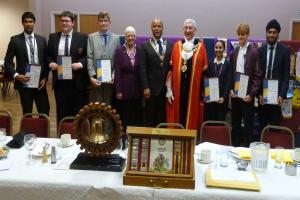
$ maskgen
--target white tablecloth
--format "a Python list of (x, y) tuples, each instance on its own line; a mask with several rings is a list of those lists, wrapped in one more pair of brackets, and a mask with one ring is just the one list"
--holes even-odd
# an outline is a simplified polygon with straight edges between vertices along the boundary
[[(238, 199), (285, 200), (300, 199), (300, 180), (299, 176), (291, 177), (284, 174), (284, 169), (275, 169), (270, 161), (268, 171), (264, 173), (257, 173), (261, 186), (260, 192), (213, 188), (206, 188), (204, 176), (207, 165), (200, 164), (195, 161), (195, 171), (196, 181), (195, 190), (171, 189), (156, 189), (148, 187), (123, 186), (123, 172), (108, 172), (81, 170), (61, 170), (55, 169), (55, 165), (50, 165), (50, 156), (48, 163), (43, 164), (40, 157), (33, 159), (37, 162), (33, 165), (26, 165), (28, 158), (26, 149), (23, 147), (17, 150), (11, 149), (6, 160), (0, 160), (0, 162), (13, 162), (9, 170), (0, 171), (0, 199), (27, 199), (33, 200), (48, 199), (46, 200), (72, 199), (76, 200), (85, 199), (91, 200), (100, 199), (114, 200), (121, 199), (162, 199), (166, 200), (171, 199), (211, 199), (224, 199), (233, 200)], [(75, 145), (67, 148), (59, 148), (62, 158), (58, 162), (67, 159), (74, 159), (80, 151), (79, 146)], [(218, 146), (208, 143), (204, 143), (196, 147), (196, 152), (203, 148), (217, 148)], [(42, 144), (46, 140), (40, 138), (38, 142)], [(228, 167), (236, 167), (232, 161)]]

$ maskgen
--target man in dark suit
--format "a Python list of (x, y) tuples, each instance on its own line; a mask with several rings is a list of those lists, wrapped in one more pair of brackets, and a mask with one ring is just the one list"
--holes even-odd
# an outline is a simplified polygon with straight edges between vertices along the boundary
[(267, 43), (259, 48), (260, 62), (260, 66), (262, 70), (262, 79), (273, 79), (278, 80), (278, 90), (277, 105), (271, 104), (264, 104), (263, 97), (263, 85), (261, 85), (259, 96), (259, 107), (258, 111), (259, 115), (260, 127), (261, 131), (266, 125), (280, 125), (281, 115), (281, 106), (284, 98), (286, 98), (289, 82), (290, 54), (289, 49), (284, 45), (278, 41), (279, 34), (281, 29), (280, 25), (276, 19), (272, 19), (274, 20), (269, 21), (266, 27), (266, 37)]
[[(88, 85), (89, 87), (89, 78), (87, 68), (86, 48), (87, 46), (87, 35), (77, 32), (73, 31), (75, 15), (68, 11), (64, 11), (60, 17), (62, 32), (53, 33), (49, 35), (48, 47), (48, 51), (50, 59), (50, 62), (49, 66), (52, 71), (53, 77), (53, 85), (56, 102), (57, 119), (57, 123), (66, 116), (75, 116), (82, 107), (88, 103), (87, 90)], [(58, 77), (58, 67), (57, 60), (58, 56), (71, 56), (71, 61), (72, 79), (62, 79)]]
[(170, 63), (170, 59), (172, 47), (172, 44), (168, 41), (162, 38), (163, 28), (163, 22), (159, 19), (155, 18), (151, 24), (151, 28), (153, 36), (149, 41), (144, 42), (141, 46), (140, 59), (141, 63), (140, 68), (140, 74), (142, 86), (144, 90), (145, 106), (145, 125), (151, 127), (156, 127), (159, 123), (166, 122), (165, 100), (166, 88), (165, 84), (167, 72), (169, 71)]
[[(22, 16), (22, 23), (24, 28), (24, 32), (18, 35), (13, 36), (10, 41), (8, 47), (5, 58), (5, 69), (8, 73), (14, 77), (15, 81), (14, 87), (18, 90), (22, 107), (23, 114), (32, 112), (34, 100), (36, 105), (38, 113), (43, 113), (49, 116), (49, 109), (50, 109), (47, 91), (45, 86), (47, 81), (48, 72), (47, 67), (47, 46), (46, 39), (39, 35), (34, 33), (35, 17), (31, 12), (25, 12)], [(38, 88), (28, 88), (26, 85), (30, 79), (26, 74), (27, 69), (25, 69), (31, 65), (37, 65), (41, 67), (39, 82)], [(16, 68), (14, 68), (13, 60), (16, 56)]]

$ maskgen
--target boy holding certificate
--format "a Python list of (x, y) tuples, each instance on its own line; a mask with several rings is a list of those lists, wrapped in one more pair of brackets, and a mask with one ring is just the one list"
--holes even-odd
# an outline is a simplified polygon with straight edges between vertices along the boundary
[(266, 37), (267, 43), (258, 49), (260, 57), (260, 65), (262, 72), (262, 77), (264, 80), (260, 90), (259, 97), (259, 107), (258, 111), (259, 115), (260, 129), (261, 130), (268, 125), (280, 125), (280, 121), (282, 116), (281, 111), (281, 107), (283, 100), (286, 96), (289, 84), (290, 53), (288, 48), (284, 45), (278, 41), (279, 34), (281, 29), (280, 25), (276, 19), (272, 19), (274, 20), (269, 21), (266, 27)]
[[(214, 62), (209, 62), (208, 66), (208, 70), (204, 72), (205, 101), (204, 121), (211, 120), (225, 121), (228, 105), (228, 96), (231, 84), (232, 74), (232, 67), (230, 62), (223, 56), (225, 49), (225, 42), (222, 40), (217, 40), (214, 49), (215, 53), (215, 57)], [(215, 87), (211, 83), (215, 78), (218, 83)]]
[(230, 92), (232, 109), (232, 141), (234, 146), (246, 146), (248, 147), (251, 141), (254, 111), (254, 99), (260, 87), (262, 81), (261, 76), (261, 71), (259, 65), (258, 59), (258, 55), (256, 49), (249, 44), (248, 39), (250, 31), (248, 24), (239, 24), (237, 28), (237, 33), (239, 45), (233, 52), (230, 59), (233, 67), (233, 77), (232, 88)]

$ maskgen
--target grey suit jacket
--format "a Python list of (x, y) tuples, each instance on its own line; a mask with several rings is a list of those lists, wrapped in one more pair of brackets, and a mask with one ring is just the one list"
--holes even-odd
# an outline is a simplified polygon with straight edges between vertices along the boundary
[(90, 77), (95, 76), (96, 74), (96, 60), (99, 59), (110, 59), (111, 61), (112, 66), (113, 68), (113, 63), (115, 51), (118, 45), (119, 46), (120, 45), (120, 41), (119, 36), (116, 35), (110, 32), (109, 36), (108, 37), (108, 42), (106, 46), (103, 43), (102, 34), (99, 32), (95, 32), (91, 34), (90, 34), (88, 38), (87, 52), (87, 56), (88, 72)]

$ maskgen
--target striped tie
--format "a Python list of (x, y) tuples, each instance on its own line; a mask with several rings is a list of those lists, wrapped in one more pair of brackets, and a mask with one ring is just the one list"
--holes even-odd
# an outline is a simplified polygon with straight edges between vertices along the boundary
[(31, 35), (28, 37), (29, 41), (30, 55), (30, 63), (32, 64), (36, 63), (34, 61), (34, 49), (32, 39), (33, 38)]
[(65, 39), (64, 55), (67, 56), (69, 55), (69, 44), (68, 39), (69, 41), (69, 35), (65, 35), (66, 38)]

